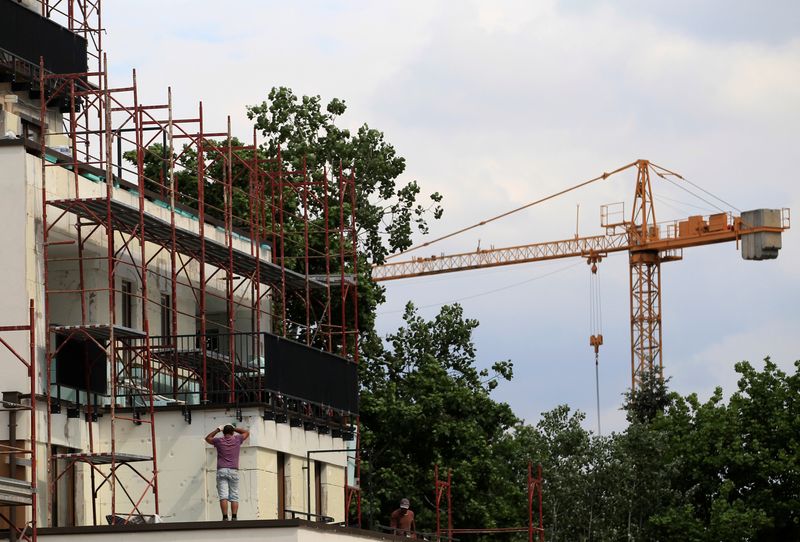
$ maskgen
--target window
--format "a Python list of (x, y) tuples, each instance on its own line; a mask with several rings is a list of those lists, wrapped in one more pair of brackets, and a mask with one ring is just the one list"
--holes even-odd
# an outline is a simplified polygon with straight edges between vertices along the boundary
[(121, 280), (121, 325), (130, 328), (132, 327), (132, 318), (133, 312), (132, 308), (133, 294), (132, 283), (127, 280)]
[[(322, 516), (324, 513), (322, 487), (322, 472), (324, 467), (322, 461), (314, 461), (314, 473), (315, 495), (315, 512), (317, 516)], [(319, 517), (315, 519), (320, 521)]]
[[(57, 475), (61, 477), (56, 481), (53, 495), (52, 512), (52, 525), (56, 527), (66, 527), (75, 525), (75, 500), (76, 495), (75, 472), (75, 468), (69, 465), (68, 461), (64, 460), (59, 460), (54, 463), (57, 471)], [(78, 450), (53, 445), (52, 448), (52, 455), (78, 452)]]
[(172, 333), (172, 302), (171, 295), (167, 294), (161, 294), (161, 337), (171, 337)]
[[(133, 327), (133, 285), (131, 281), (127, 280), (121, 280), (121, 302), (120, 306), (121, 312), (120, 324), (128, 329)], [(122, 354), (124, 363), (127, 365), (131, 359), (130, 341), (126, 339), (123, 342)]]
[(277, 519), (286, 519), (286, 511), (285, 492), (286, 487), (285, 464), (286, 460), (284, 452), (277, 452), (277, 492), (278, 502)]
[(41, 136), (41, 128), (38, 123), (33, 123), (24, 119), (22, 121), (23, 138), (32, 141), (39, 143)]

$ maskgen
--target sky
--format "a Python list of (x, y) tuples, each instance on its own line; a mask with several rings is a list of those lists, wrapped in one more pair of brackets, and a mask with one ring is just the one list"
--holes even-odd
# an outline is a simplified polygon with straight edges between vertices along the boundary
[[(234, 133), (251, 134), (245, 107), (262, 101), (271, 87), (284, 84), (299, 94), (344, 98), (349, 108), (340, 123), (355, 129), (365, 122), (382, 131), (408, 164), (401, 182), (418, 181), (424, 193), (441, 192), (446, 214), (431, 226), (429, 238), (445, 235), (643, 157), (679, 173), (694, 185), (653, 181), (659, 221), (724, 210), (800, 207), (797, 159), (800, 139), (800, 4), (792, 0), (761, 2), (734, 0), (503, 1), (285, 2), (243, 0), (225, 5), (205, 0), (105, 2), (103, 7), (105, 43), (113, 84), (126, 84), (135, 67), (142, 103), (163, 103), (171, 86), (177, 116), (193, 114), (202, 99), (208, 127), (223, 129), (230, 114)], [(467, 317), (481, 321), (474, 334), (480, 367), (508, 358), (514, 362), (514, 380), (501, 384), (493, 394), (531, 424), (544, 412), (564, 403), (587, 413), (586, 428), (597, 429), (594, 355), (589, 345), (589, 269), (582, 260), (562, 260), (388, 282), (386, 303), (378, 309), (378, 330), (385, 335), (401, 326), (403, 306), (413, 300), (424, 317), (433, 318), (443, 303), (461, 302)], [(744, 262), (734, 244), (688, 249), (682, 261), (662, 265), (664, 365), (673, 390), (706, 398), (720, 385), (728, 396), (736, 387), (735, 362), (747, 359), (758, 366), (766, 355), (789, 372), (800, 355), (800, 233), (789, 229), (777, 261)], [(623, 201), (630, 211), (635, 178), (627, 173), (419, 251), (419, 256), (564, 239), (601, 233), (599, 206)], [(600, 420), (603, 433), (625, 429), (622, 395), (630, 384), (629, 267), (624, 253), (605, 258), (599, 269), (604, 344), (599, 355)], [(725, 203), (701, 193), (694, 184)]]

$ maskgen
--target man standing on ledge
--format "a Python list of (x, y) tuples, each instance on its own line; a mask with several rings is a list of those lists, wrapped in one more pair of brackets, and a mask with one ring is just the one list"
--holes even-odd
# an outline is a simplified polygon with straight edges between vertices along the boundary
[[(231, 519), (236, 521), (238, 512), (239, 460), (240, 445), (249, 437), (249, 431), (239, 428), (235, 428), (231, 425), (224, 425), (214, 429), (205, 437), (205, 441), (215, 447), (217, 451), (217, 464), (216, 483), (220, 506), (224, 521), (228, 520), (228, 502), (231, 502)], [(214, 437), (220, 431), (224, 433), (222, 437)]]

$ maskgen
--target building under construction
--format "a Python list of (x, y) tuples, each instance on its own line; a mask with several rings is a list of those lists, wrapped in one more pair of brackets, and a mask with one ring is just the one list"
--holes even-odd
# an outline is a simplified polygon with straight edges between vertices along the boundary
[(58, 528), (130, 523), (191, 522), (220, 519), (215, 486), (215, 452), (202, 437), (222, 423), (238, 423), (251, 431), (250, 443), (241, 450), (241, 519), (309, 519), (351, 525), (359, 522), (356, 251), (354, 174), (347, 170), (308, 171), (304, 164), (283, 163), (279, 148), (269, 148), (256, 137), (244, 143), (232, 136), (230, 126), (208, 126), (201, 102), (192, 118), (176, 118), (169, 89), (160, 104), (140, 103), (135, 72), (126, 86), (111, 88), (104, 51), (100, 0), (0, 0), (0, 210), (4, 225), (4, 280), (0, 284), (0, 350), (4, 419), (0, 427), (0, 447), (6, 460), (0, 463), (0, 522), (12, 539), (56, 536)]
[[(355, 173), (338, 164), (308, 166), (302, 158), (283, 160), (280, 141), (262, 140), (257, 132), (234, 138), (229, 119), (222, 127), (208, 122), (201, 102), (191, 115), (177, 115), (169, 88), (159, 103), (142, 103), (135, 71), (126, 83), (109, 85), (109, 64), (103, 49), (102, 0), (0, 0), (0, 177), (4, 272), (0, 287), (0, 452), (0, 536), (10, 540), (115, 539), (179, 540), (373, 538), (385, 535), (348, 528), (360, 525), (358, 398), (358, 260)], [(643, 159), (409, 250), (415, 250), (627, 170), (637, 171), (633, 208), (629, 216), (621, 203), (601, 208), (601, 224), (606, 233), (509, 247), (391, 261), (363, 275), (379, 281), (574, 257), (591, 263), (593, 299), (589, 345), (594, 349), (599, 431), (599, 348), (603, 343), (596, 264), (613, 252), (629, 252), (632, 391), (651, 371), (662, 371), (661, 264), (683, 259), (683, 249), (735, 241), (747, 261), (777, 258), (782, 232), (789, 228), (789, 209), (758, 209), (735, 215), (726, 211), (657, 223), (650, 180), (682, 177)], [(452, 525), (451, 471), (443, 478), (434, 470), (435, 540), (499, 534), (543, 540), (542, 472), (528, 465), (526, 526), (461, 528)], [(223, 423), (245, 426), (252, 436), (241, 452), (240, 518), (236, 525), (221, 523), (215, 483), (216, 453), (202, 438)]]

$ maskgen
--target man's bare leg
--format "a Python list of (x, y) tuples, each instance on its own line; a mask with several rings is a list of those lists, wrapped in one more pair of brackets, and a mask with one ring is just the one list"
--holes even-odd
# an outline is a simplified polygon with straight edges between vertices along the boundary
[[(220, 502), (220, 508), (224, 519), (227, 519), (228, 511), (228, 500), (226, 499), (222, 499), (218, 502)], [(234, 503), (237, 504), (237, 509), (238, 507), (238, 503)]]
[(239, 501), (233, 501), (232, 500), (231, 505), (232, 518), (236, 518), (237, 516), (238, 509), (239, 505)]

